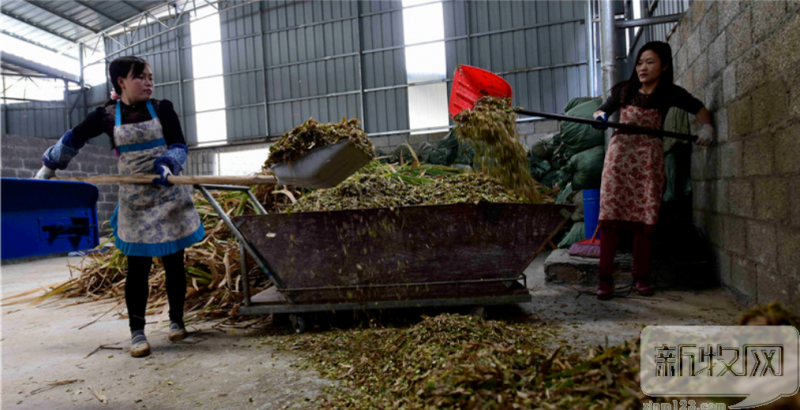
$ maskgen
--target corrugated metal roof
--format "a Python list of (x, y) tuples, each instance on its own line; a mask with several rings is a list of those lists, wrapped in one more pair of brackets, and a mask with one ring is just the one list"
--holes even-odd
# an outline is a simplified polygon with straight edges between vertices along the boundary
[[(166, 1), (140, 1), (136, 0), (122, 1), (79, 0), (71, 1), (32, 1), (11, 0), (0, 3), (0, 33), (25, 41), (58, 53), (69, 55), (75, 58), (79, 57), (77, 46), (67, 52), (67, 50), (81, 40), (145, 12), (165, 5)], [(11, 69), (9, 65), (4, 69)]]
[(148, 10), (165, 5), (164, 1), (100, 1), (94, 0), (60, 1), (31, 1), (11, 0), (0, 3), (2, 32), (52, 50), (62, 50), (86, 37), (97, 33)]

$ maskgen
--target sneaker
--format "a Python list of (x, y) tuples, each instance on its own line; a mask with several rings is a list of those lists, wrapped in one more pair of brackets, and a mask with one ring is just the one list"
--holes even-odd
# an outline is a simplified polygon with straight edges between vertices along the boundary
[(144, 330), (138, 330), (133, 332), (132, 331), (131, 342), (131, 346), (130, 353), (132, 357), (141, 357), (148, 356), (151, 352), (150, 346), (147, 340), (145, 335)]
[(189, 335), (185, 329), (184, 325), (176, 322), (171, 322), (169, 327), (168, 340), (174, 343), (184, 339)]

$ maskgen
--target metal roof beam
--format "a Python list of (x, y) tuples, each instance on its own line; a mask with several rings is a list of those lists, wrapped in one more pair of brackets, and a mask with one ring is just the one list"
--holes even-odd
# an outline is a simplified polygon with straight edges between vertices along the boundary
[(75, 44), (77, 40), (73, 38), (68, 37), (60, 33), (54, 31), (46, 27), (31, 21), (15, 14), (11, 13), (6, 10), (0, 10), (0, 14), (1, 13), (9, 17), (29, 25), (46, 32), (50, 34), (68, 41)]
[(94, 33), (100, 32), (95, 28), (90, 27), (79, 21), (75, 20), (55, 11), (49, 7), (41, 4), (43, 2), (36, 2), (29, 0), (27, 3), (56, 16), (62, 19)]
[(129, 7), (132, 8), (138, 12), (141, 13), (145, 12), (145, 10), (138, 7), (132, 4), (128, 1), (126, 1), (122, 0), (121, 3), (124, 4)]
[(93, 6), (83, 1), (78, 0), (74, 0), (75, 2), (83, 7), (88, 9), (95, 13), (96, 13), (101, 16), (116, 23), (118, 23), (122, 21), (106, 13), (99, 10)]
[(50, 77), (69, 81), (80, 84), (80, 76), (73, 74), (26, 59), (4, 51), (0, 55), (2, 55), (2, 62), (40, 73)]
[(3, 29), (0, 29), (0, 33), (14, 38), (39, 47), (43, 48), (47, 50), (64, 56), (73, 59), (77, 60), (77, 58), (73, 56), (64, 53), (60, 50), (56, 49), (40, 43), (18, 35)]

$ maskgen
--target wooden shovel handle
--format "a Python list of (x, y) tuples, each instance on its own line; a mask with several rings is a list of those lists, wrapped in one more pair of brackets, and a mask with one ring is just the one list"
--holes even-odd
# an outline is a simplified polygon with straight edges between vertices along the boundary
[[(186, 185), (196, 185), (200, 184), (219, 185), (240, 185), (244, 186), (261, 185), (274, 185), (278, 183), (274, 176), (268, 175), (236, 176), (177, 176), (173, 175), (168, 177), (168, 182), (173, 184)], [(160, 176), (155, 174), (147, 175), (104, 175), (85, 177), (55, 177), (50, 180), (73, 181), (77, 181), (86, 182), (94, 184), (152, 184), (153, 178), (160, 178)]]

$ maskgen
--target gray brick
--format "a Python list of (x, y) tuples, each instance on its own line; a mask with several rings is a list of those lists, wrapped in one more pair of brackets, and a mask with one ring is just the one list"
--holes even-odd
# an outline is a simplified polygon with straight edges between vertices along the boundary
[(371, 138), (371, 140), (373, 144), (376, 148), (381, 148), (390, 146), (389, 145), (389, 138), (387, 137), (373, 137), (375, 138)]
[(710, 188), (710, 184), (704, 181), (694, 181), (692, 189), (693, 189), (693, 193), (694, 209), (699, 210), (707, 211), (710, 209), (709, 192)]
[(740, 6), (741, 0), (724, 0), (720, 2), (718, 7), (720, 27), (724, 29), (729, 25), (740, 12)]
[(746, 223), (744, 219), (727, 216), (724, 219), (724, 224), (725, 236), (724, 249), (739, 255), (744, 255), (746, 250), (746, 244), (745, 240), (746, 236)]
[(753, 194), (753, 185), (751, 181), (735, 179), (730, 181), (729, 180), (728, 191), (730, 206), (730, 210), (732, 214), (739, 216), (751, 218), (754, 217)]
[(756, 216), (758, 219), (774, 221), (786, 218), (789, 214), (789, 192), (788, 188), (792, 179), (788, 178), (782, 178), (773, 177), (755, 180), (755, 188), (754, 199), (756, 210)]
[(752, 15), (753, 41), (758, 42), (762, 41), (779, 26), (780, 21), (786, 16), (786, 2), (783, 0), (771, 0), (767, 1), (756, 1), (751, 3)]
[(723, 285), (731, 286), (731, 255), (727, 252), (723, 250), (716, 250), (716, 262), (718, 278)]
[(736, 69), (737, 85), (737, 93), (744, 95), (754, 90), (764, 83), (765, 79), (765, 63), (764, 59), (765, 55), (762, 51), (765, 46), (761, 45), (753, 48), (746, 52), (737, 63)]
[(744, 157), (743, 161), (744, 169), (744, 175), (748, 176), (757, 175), (767, 175), (772, 173), (775, 143), (772, 135), (768, 134), (757, 137), (751, 137), (744, 141)]
[(756, 221), (747, 221), (746, 228), (746, 239), (747, 255), (749, 259), (760, 264), (774, 264), (777, 256), (777, 239), (775, 225), (771, 223)]
[(736, 77), (735, 64), (726, 67), (723, 72), (723, 95), (724, 103), (727, 104), (732, 101), (736, 98)]
[(717, 10), (718, 10), (717, 1), (713, 1), (711, 6), (708, 8), (706, 13), (697, 29), (699, 33), (700, 47), (704, 50), (710, 47), (710, 46), (719, 33), (718, 15)]
[(23, 163), (22, 159), (15, 158), (13, 159), (3, 160), (2, 163), (2, 167), (5, 169), (10, 169), (23, 168)]
[(737, 17), (726, 29), (727, 45), (727, 62), (730, 63), (734, 61), (746, 51), (752, 45), (751, 14), (750, 10), (748, 9)]
[(410, 144), (415, 147), (419, 145), (420, 143), (428, 141), (427, 140), (428, 135), (426, 134), (416, 134), (410, 136), (409, 139)]
[(777, 302), (785, 306), (791, 303), (796, 294), (790, 294), (791, 287), (788, 284), (785, 276), (781, 275), (777, 270), (774, 265), (760, 264), (756, 266), (757, 284), (757, 299), (756, 303), (761, 304), (767, 304), (773, 302)]
[(696, 60), (700, 57), (703, 50), (700, 40), (700, 35), (699, 31), (694, 31), (690, 36), (688, 40), (688, 48), (687, 63), (692, 66)]
[(776, 133), (776, 140), (775, 153), (781, 153), (775, 157), (775, 170), (779, 173), (796, 173), (800, 172), (800, 146), (800, 139), (797, 134), (797, 129), (794, 127), (789, 127)]
[(0, 176), (4, 177), (5, 178), (16, 178), (18, 177), (17, 170), (11, 169), (3, 169), (1, 170), (0, 171)]
[(800, 59), (800, 43), (800, 15), (796, 14), (787, 22), (782, 24), (777, 24), (778, 30), (765, 42), (766, 46), (765, 58), (766, 58), (767, 75), (774, 77), (782, 74), (788, 71), (796, 71), (797, 64)]
[(720, 176), (724, 178), (742, 176), (742, 171), (743, 156), (742, 153), (742, 143), (739, 141), (734, 141), (721, 144), (720, 146)]
[(723, 106), (723, 87), (722, 78), (719, 77), (715, 79), (711, 79), (707, 86), (705, 87), (704, 100), (706, 108), (712, 112)]
[(389, 146), (394, 147), (398, 146), (405, 143), (407, 138), (407, 135), (393, 135), (389, 137)]
[(535, 129), (534, 122), (530, 121), (528, 122), (518, 123), (517, 126), (517, 131), (519, 135), (527, 136), (535, 133)]
[(726, 33), (720, 34), (709, 47), (708, 54), (708, 68), (709, 76), (713, 77), (723, 69), (726, 65)]
[[(800, 229), (800, 206), (799, 206), (793, 202), (789, 207), (790, 213), (790, 217), (789, 221), (791, 227), (795, 228)], [(789, 192), (795, 193), (800, 192), (800, 178), (789, 178), (787, 183)]]
[(712, 205), (712, 210), (720, 214), (725, 214), (729, 212), (728, 201), (729, 203), (727, 185), (727, 181), (718, 179), (710, 182), (712, 185), (712, 195), (711, 199)]
[[(712, 118), (715, 130), (715, 137), (717, 142), (720, 143), (725, 142), (729, 140), (728, 121), (727, 108), (723, 108), (718, 110), (717, 110), (712, 113)], [(715, 146), (711, 148), (718, 148), (718, 146)]]
[(752, 98), (748, 96), (735, 101), (727, 106), (728, 121), (728, 126), (729, 136), (733, 139), (738, 139), (744, 137), (752, 132), (752, 119), (753, 115), (752, 110)]
[(778, 243), (778, 255), (777, 262), (778, 268), (782, 275), (789, 277), (796, 283), (800, 280), (800, 229), (793, 229), (785, 227), (780, 227), (778, 231), (778, 236), (780, 239)]
[(746, 259), (734, 256), (732, 257), (731, 270), (731, 286), (750, 300), (754, 301), (756, 297), (757, 284), (756, 279), (756, 265), (752, 262)]
[(535, 133), (550, 133), (559, 131), (559, 125), (558, 121), (537, 121), (535, 124)]
[(775, 79), (768, 82), (753, 92), (753, 131), (759, 132), (769, 127), (769, 126), (778, 124), (786, 119), (788, 115), (788, 93), (785, 83), (780, 79)]

